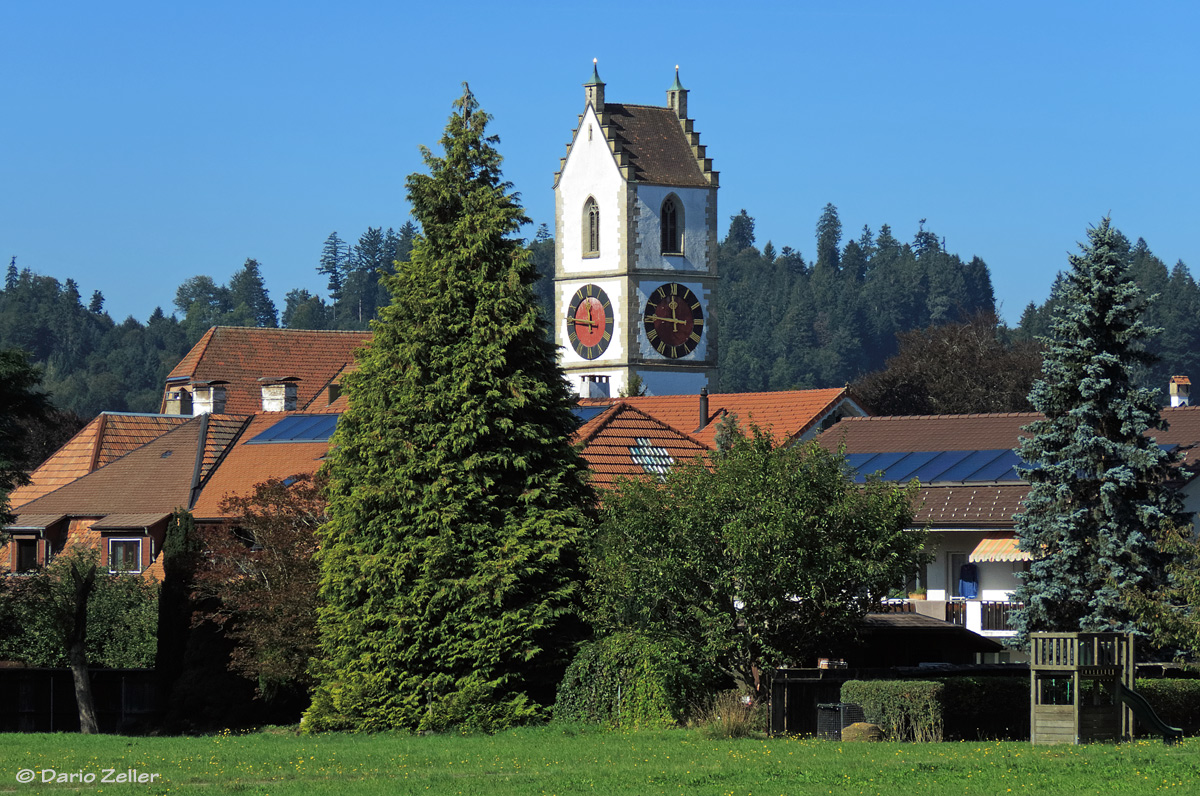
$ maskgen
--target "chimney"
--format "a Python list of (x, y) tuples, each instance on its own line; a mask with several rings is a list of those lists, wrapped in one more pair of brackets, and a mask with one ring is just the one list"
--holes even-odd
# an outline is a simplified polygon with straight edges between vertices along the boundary
[(610, 398), (610, 376), (590, 374), (583, 377), (584, 394), (583, 397), (592, 398)]
[(1169, 391), (1170, 395), (1171, 407), (1190, 406), (1190, 380), (1185, 376), (1173, 376), (1170, 380)]
[(700, 431), (708, 424), (709, 414), (709, 395), (707, 386), (701, 388), (699, 395), (699, 424), (696, 431)]
[(280, 412), (297, 410), (297, 377), (263, 377), (258, 380), (261, 384), (262, 412)]
[(183, 386), (179, 386), (168, 389), (164, 410), (164, 413), (170, 415), (184, 415), (188, 416), (192, 415), (192, 395)]
[(683, 120), (687, 119), (687, 95), (688, 91), (682, 86), (679, 80), (679, 68), (677, 64), (675, 68), (675, 79), (673, 84), (667, 89), (667, 103), (669, 108), (675, 111), (678, 119)]
[(194, 409), (193, 414), (197, 415), (211, 413), (220, 414), (224, 412), (226, 401), (226, 389), (224, 385), (229, 382), (218, 380), (204, 381), (192, 382)]
[(604, 94), (605, 85), (598, 75), (597, 59), (593, 58), (593, 74), (590, 80), (584, 84), (586, 103), (591, 104), (597, 114), (603, 113), (604, 107)]

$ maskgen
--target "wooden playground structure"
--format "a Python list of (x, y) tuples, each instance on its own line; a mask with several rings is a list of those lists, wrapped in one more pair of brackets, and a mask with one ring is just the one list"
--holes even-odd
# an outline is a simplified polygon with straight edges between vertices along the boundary
[(1031, 739), (1033, 744), (1080, 743), (1099, 741), (1123, 741), (1132, 739), (1134, 715), (1171, 744), (1182, 737), (1182, 731), (1161, 721), (1143, 697), (1134, 690), (1135, 652), (1133, 635), (1111, 632), (1088, 633), (1031, 633)]

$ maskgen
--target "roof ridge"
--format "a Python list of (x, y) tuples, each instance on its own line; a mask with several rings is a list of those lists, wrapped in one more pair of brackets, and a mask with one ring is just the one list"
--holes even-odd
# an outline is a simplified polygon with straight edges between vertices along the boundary
[(706, 450), (712, 450), (709, 446), (687, 432), (673, 426), (631, 404), (624, 404), (629, 409), (657, 425), (669, 431), (682, 437)]
[(335, 330), (295, 329), (287, 327), (255, 327), (218, 325), (211, 327), (209, 331), (222, 330), (233, 330), (240, 332), (260, 334), (275, 333), (299, 333), (325, 335), (360, 335), (373, 336), (373, 330)]
[(849, 387), (843, 387), (828, 401), (798, 430), (788, 437), (788, 442), (799, 441), (799, 438), (811, 428), (816, 423), (836, 406), (840, 401), (849, 399)]
[(611, 404), (598, 415), (583, 425), (588, 426), (594, 426), (592, 430), (585, 436), (581, 436), (577, 442), (585, 444), (593, 440), (598, 433), (608, 426), (620, 407), (625, 406), (630, 406), (623, 400), (618, 400)]
[(876, 422), (891, 421), (936, 420), (965, 419), (994, 418), (994, 419), (1028, 417), (1036, 418), (1044, 415), (1039, 412), (1007, 412), (1003, 413), (973, 413), (951, 414), (909, 415), (880, 415), (843, 418), (843, 421), (872, 421)]

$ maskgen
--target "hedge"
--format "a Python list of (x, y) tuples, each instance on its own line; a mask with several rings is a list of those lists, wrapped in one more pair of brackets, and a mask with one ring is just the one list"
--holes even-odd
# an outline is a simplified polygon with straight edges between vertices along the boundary
[(857, 681), (851, 680), (843, 684), (841, 691), (842, 702), (861, 704), (867, 721), (879, 725), (886, 739), (937, 742), (942, 741), (944, 732), (943, 707), (944, 684), (936, 681), (909, 681), (897, 680)]
[(1135, 680), (1135, 689), (1145, 697), (1156, 713), (1166, 724), (1182, 728), (1187, 735), (1194, 735), (1200, 732), (1200, 680), (1167, 678), (1159, 679), (1143, 679)]
[(892, 740), (911, 740), (915, 741), (1003, 739), (1025, 740), (1029, 738), (1030, 688), (1028, 677), (954, 677), (915, 681), (849, 681), (842, 686), (841, 701), (862, 705), (867, 721), (880, 725), (886, 737)]

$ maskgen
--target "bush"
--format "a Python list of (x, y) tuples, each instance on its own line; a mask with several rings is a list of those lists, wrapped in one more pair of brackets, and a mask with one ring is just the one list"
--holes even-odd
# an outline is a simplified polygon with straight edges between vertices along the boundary
[(943, 705), (944, 684), (933, 681), (848, 681), (842, 685), (841, 695), (842, 701), (862, 705), (866, 721), (878, 725), (888, 740), (907, 740), (929, 742), (941, 742), (944, 734)]
[(1200, 733), (1200, 680), (1165, 678), (1163, 679), (1139, 679), (1135, 681), (1135, 689), (1145, 697), (1159, 717), (1168, 725), (1180, 727), (1189, 735)]
[(591, 723), (626, 728), (672, 726), (683, 722), (691, 706), (703, 703), (717, 679), (688, 650), (685, 644), (677, 639), (651, 639), (635, 633), (617, 633), (583, 645), (568, 669), (559, 687), (554, 713), (555, 721)]
[(727, 738), (741, 738), (757, 736), (766, 731), (766, 713), (763, 705), (754, 703), (736, 690), (727, 690), (716, 694), (705, 708), (699, 711), (696, 719), (702, 735), (710, 739)]

